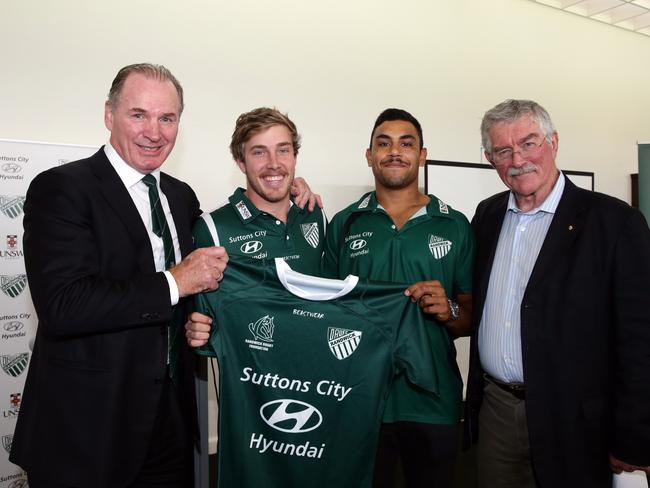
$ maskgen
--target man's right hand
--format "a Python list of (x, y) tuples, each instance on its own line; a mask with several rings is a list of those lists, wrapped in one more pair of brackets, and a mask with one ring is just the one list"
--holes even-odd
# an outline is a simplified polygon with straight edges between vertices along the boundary
[(224, 247), (213, 246), (197, 249), (191, 253), (177, 265), (169, 269), (178, 287), (180, 297), (183, 297), (206, 291), (212, 291), (218, 288), (228, 261), (228, 256)]
[(205, 345), (209, 340), (212, 321), (210, 317), (194, 311), (188, 318), (188, 320), (185, 325), (187, 342), (190, 347), (199, 347)]

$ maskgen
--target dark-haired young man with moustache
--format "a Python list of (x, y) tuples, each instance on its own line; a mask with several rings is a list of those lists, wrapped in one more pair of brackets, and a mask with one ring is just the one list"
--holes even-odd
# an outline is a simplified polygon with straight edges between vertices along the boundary
[(365, 194), (356, 202), (337, 214), (328, 227), (323, 265), (325, 276), (342, 278), (351, 273), (368, 279), (411, 284), (404, 293), (419, 304), (426, 317), (427, 337), (435, 359), (433, 364), (440, 386), (440, 395), (427, 392), (411, 383), (403, 373), (397, 376), (390, 392), (383, 418), (375, 466), (374, 487), (394, 487), (398, 478), (403, 477), (408, 488), (432, 488), (451, 487), (459, 445), (459, 425), (462, 407), (462, 382), (455, 358), (454, 338), (468, 334), (471, 314), (471, 282), (474, 251), (474, 239), (469, 223), (464, 216), (434, 196), (421, 193), (418, 187), (419, 168), (425, 164), (427, 152), (424, 147), (421, 126), (411, 114), (401, 109), (387, 109), (379, 115), (372, 130), (370, 144), (365, 157), (375, 177), (375, 191)]

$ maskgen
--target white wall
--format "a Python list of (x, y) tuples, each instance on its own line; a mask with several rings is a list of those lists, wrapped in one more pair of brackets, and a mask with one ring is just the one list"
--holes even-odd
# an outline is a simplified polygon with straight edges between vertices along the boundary
[(390, 106), (405, 108), (421, 120), (430, 159), (481, 162), (479, 126), (482, 113), (506, 98), (533, 98), (548, 108), (560, 133), (559, 167), (596, 172), (596, 189), (630, 201), (629, 174), (637, 171), (636, 140), (650, 140), (650, 38), (590, 21), (524, 0), (332, 0), (325, 2), (285, 0), (186, 1), (114, 0), (99, 3), (85, 0), (4, 0), (0, 9), (0, 138), (97, 145), (108, 140), (102, 117), (104, 97), (117, 70), (128, 63), (149, 61), (167, 65), (183, 83), (187, 97), (179, 141), (165, 170), (191, 183), (206, 209), (211, 209), (243, 181), (230, 157), (227, 146), (238, 114), (264, 104), (286, 110), (304, 135), (298, 170), (324, 196), (330, 216), (373, 184), (363, 156), (373, 121), (381, 110)]
[(103, 101), (115, 72), (125, 64), (146, 60), (165, 64), (179, 77), (187, 92), (187, 105), (177, 146), (166, 170), (192, 184), (207, 210), (243, 181), (232, 163), (227, 147), (237, 114), (267, 104), (289, 112), (304, 136), (298, 171), (325, 196), (330, 215), (373, 183), (362, 155), (375, 117), (384, 107), (397, 106), (409, 110), (421, 120), (431, 159), (480, 162), (479, 122), (483, 112), (507, 97), (533, 97), (549, 110), (560, 132), (559, 166), (572, 169), (596, 171), (596, 189), (629, 200), (629, 174), (636, 171), (636, 141), (650, 138), (650, 38), (522, 0), (404, 0), (400, 1), (370, 0), (315, 2), (237, 0), (231, 2), (200, 0), (165, 2), (146, 0), (114, 0), (100, 3), (83, 0), (4, 0), (0, 13), (1, 72), (0, 137), (97, 145), (108, 138), (102, 119)]

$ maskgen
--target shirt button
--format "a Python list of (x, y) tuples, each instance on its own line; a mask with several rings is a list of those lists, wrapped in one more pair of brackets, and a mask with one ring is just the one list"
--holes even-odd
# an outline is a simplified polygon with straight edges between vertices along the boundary
[(290, 238), (291, 237), (287, 235), (286, 238), (286, 240), (289, 240)]
[(281, 223), (281, 221), (280, 220), (276, 220), (276, 225), (280, 225)]
[(394, 223), (392, 226), (391, 224), (391, 229), (396, 229), (396, 227)]

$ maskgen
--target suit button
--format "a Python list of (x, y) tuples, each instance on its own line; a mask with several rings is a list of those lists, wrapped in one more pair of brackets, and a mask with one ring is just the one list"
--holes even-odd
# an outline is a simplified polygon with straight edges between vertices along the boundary
[(145, 320), (149, 320), (151, 318), (151, 314), (149, 313), (143, 313), (141, 316), (141, 318)]

